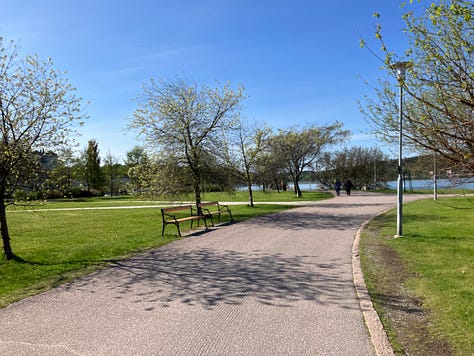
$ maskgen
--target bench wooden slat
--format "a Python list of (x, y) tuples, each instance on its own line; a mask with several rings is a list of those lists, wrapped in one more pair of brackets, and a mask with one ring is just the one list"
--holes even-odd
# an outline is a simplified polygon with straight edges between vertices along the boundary
[(205, 216), (201, 216), (195, 215), (196, 216), (192, 216), (180, 218), (176, 219), (177, 222), (182, 222), (194, 220), (199, 219), (203, 219), (204, 217)]
[[(228, 213), (230, 217), (230, 221), (233, 222), (233, 217), (230, 208), (226, 205), (221, 204), (220, 205), (218, 201), (214, 201), (210, 202), (202, 202), (197, 205), (202, 209), (203, 207), (206, 212), (202, 214), (209, 217), (210, 217), (212, 226), (214, 226), (213, 217), (216, 214), (220, 222), (221, 213)], [(211, 210), (207, 207), (212, 207), (214, 205), (216, 210)]]
[(166, 213), (171, 212), (175, 212), (184, 210), (188, 210), (192, 208), (192, 206), (190, 205), (182, 205), (180, 206), (175, 206), (171, 207), (163, 208), (161, 210)]
[(211, 206), (220, 204), (216, 201), (212, 202), (202, 202), (198, 204), (200, 207)]
[[(179, 236), (181, 236), (180, 223), (190, 221), (192, 229), (194, 220), (199, 221), (203, 219), (207, 230), (208, 228), (206, 219), (210, 218), (212, 226), (214, 226), (213, 218), (216, 214), (220, 221), (221, 214), (225, 213), (229, 214), (231, 223), (233, 221), (233, 217), (230, 208), (226, 205), (219, 204), (218, 200), (211, 202), (202, 202), (197, 205), (202, 213), (198, 214), (196, 209), (191, 205), (184, 205), (161, 208), (162, 220), (163, 224), (162, 231), (162, 237), (164, 234), (165, 228), (168, 224), (172, 224), (176, 226), (178, 231)], [(189, 215), (186, 216), (178, 217), (175, 213), (187, 211), (189, 211)], [(215, 206), (215, 210), (211, 208)]]
[[(183, 206), (178, 206), (163, 208), (161, 208), (162, 220), (162, 237), (164, 234), (165, 228), (168, 224), (172, 224), (176, 226), (178, 231), (179, 236), (181, 236), (180, 228), (179, 224), (182, 222), (191, 221), (191, 229), (193, 224), (194, 220), (200, 220), (204, 220), (205, 225), (207, 230), (208, 228), (206, 220), (207, 216), (194, 214), (192, 205), (181, 205)], [(175, 212), (184, 211), (188, 210), (190, 215), (188, 216), (177, 218), (176, 215), (169, 214)]]

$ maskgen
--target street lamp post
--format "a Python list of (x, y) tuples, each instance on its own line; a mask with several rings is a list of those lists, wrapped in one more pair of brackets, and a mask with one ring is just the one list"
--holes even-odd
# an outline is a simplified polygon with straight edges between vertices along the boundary
[(399, 96), (399, 146), (398, 169), (397, 192), (397, 233), (394, 237), (402, 237), (402, 231), (403, 233), (402, 224), (403, 194), (403, 174), (402, 159), (403, 137), (403, 87), (405, 79), (406, 69), (409, 63), (407, 62), (398, 62), (392, 65), (392, 67), (396, 71), (397, 79), (399, 83), (400, 92)]

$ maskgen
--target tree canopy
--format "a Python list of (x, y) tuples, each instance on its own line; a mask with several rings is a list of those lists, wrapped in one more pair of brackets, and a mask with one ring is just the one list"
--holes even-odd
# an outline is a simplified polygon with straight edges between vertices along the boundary
[(315, 165), (315, 170), (314, 179), (325, 186), (332, 187), (336, 179), (343, 180), (350, 178), (354, 186), (361, 188), (370, 186), (374, 186), (374, 183), (390, 180), (389, 171), (389, 158), (378, 148), (370, 148), (356, 147), (345, 148), (332, 152), (326, 152), (323, 156)]
[(188, 168), (192, 178), (193, 190), (195, 194), (196, 204), (200, 203), (201, 182), (206, 166), (206, 158), (218, 159), (226, 146), (226, 131), (235, 127), (239, 116), (239, 106), (245, 95), (242, 86), (235, 90), (231, 88), (229, 83), (212, 88), (205, 86), (200, 87), (183, 78), (177, 78), (174, 80), (157, 82), (153, 80), (148, 84), (144, 86), (143, 92), (137, 99), (137, 108), (129, 125), (138, 131), (139, 135), (150, 147), (155, 149), (164, 158), (172, 156), (177, 165), (183, 165)]
[(270, 144), (272, 155), (283, 163), (291, 176), (293, 183), (294, 192), (299, 198), (302, 194), (299, 185), (303, 171), (314, 163), (315, 159), (320, 156), (322, 150), (328, 146), (342, 142), (349, 135), (349, 131), (342, 129), (342, 124), (336, 121), (335, 123), (321, 126), (313, 125), (302, 129), (295, 127), (290, 128), (286, 130), (280, 130), (279, 133), (271, 138)]
[(254, 207), (253, 190), (253, 185), (262, 173), (258, 168), (259, 165), (266, 155), (265, 151), (268, 151), (268, 144), (271, 133), (271, 129), (264, 124), (260, 123), (260, 125), (255, 124), (251, 126), (247, 123), (242, 122), (235, 132), (235, 149), (230, 151), (228, 160), (233, 168), (234, 175), (246, 184), (247, 189), (249, 196), (248, 206)]
[(94, 194), (98, 194), (101, 190), (104, 180), (103, 172), (101, 170), (101, 164), (100, 166), (101, 159), (99, 153), (98, 142), (93, 139), (88, 141), (87, 147), (83, 153), (83, 165), (84, 171), (83, 173), (86, 184), (89, 197), (92, 196), (94, 190)]
[(81, 108), (81, 99), (75, 95), (75, 90), (65, 77), (64, 73), (55, 70), (51, 60), (42, 61), (36, 56), (19, 57), (19, 50), (13, 42), (5, 46), (4, 41), (0, 37), (0, 174), (0, 226), (5, 255), (9, 259), (15, 258), (11, 247), (6, 215), (6, 206), (20, 183), (24, 184), (30, 178), (30, 174), (35, 172), (38, 162), (35, 158), (35, 152), (58, 149), (71, 144), (71, 137), (76, 133), (76, 129), (82, 122), (85, 117)]
[[(474, 6), (471, 1), (457, 0), (440, 0), (433, 3), (420, 14), (407, 8), (403, 17), (406, 25), (405, 31), (409, 45), (403, 59), (411, 64), (404, 85), (403, 135), (405, 143), (423, 151), (434, 152), (451, 161), (453, 168), (460, 173), (474, 173), (474, 73), (473, 69), (474, 59), (474, 24), (473, 20)], [(395, 142), (398, 128), (398, 105), (396, 84), (392, 81), (382, 81), (376, 92), (377, 100), (367, 99), (367, 104), (363, 111), (377, 134), (390, 142)], [(387, 71), (393, 76), (392, 64), (402, 58), (389, 50), (379, 24), (376, 35), (381, 44)]]

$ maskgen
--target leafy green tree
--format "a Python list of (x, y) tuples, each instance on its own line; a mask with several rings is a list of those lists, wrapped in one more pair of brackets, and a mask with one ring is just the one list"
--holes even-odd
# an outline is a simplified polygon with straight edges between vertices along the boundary
[(148, 160), (148, 155), (144, 148), (139, 146), (136, 146), (126, 153), (125, 165), (129, 168), (140, 164), (146, 163)]
[(257, 157), (255, 165), (255, 179), (258, 184), (259, 182), (264, 192), (268, 187), (272, 187), (279, 191), (280, 189), (286, 190), (289, 177), (286, 167), (286, 163), (277, 156), (277, 153), (272, 151), (270, 143), (274, 133), (270, 133), (268, 139), (266, 140), (265, 147), (261, 153)]
[(62, 72), (56, 71), (51, 60), (43, 61), (36, 56), (19, 57), (19, 51), (13, 42), (6, 46), (0, 37), (0, 194), (0, 227), (4, 252), (7, 259), (16, 258), (11, 246), (6, 213), (6, 206), (14, 202), (11, 199), (18, 186), (29, 179), (31, 173), (35, 171), (38, 161), (33, 153), (42, 150), (54, 150), (69, 144), (77, 126), (82, 124), (84, 117), (81, 108), (81, 99), (75, 96), (75, 90), (69, 83)]
[(133, 177), (139, 187), (139, 194), (143, 196), (147, 196), (153, 199), (162, 198), (176, 198), (176, 196), (192, 192), (192, 179), (189, 169), (185, 166), (176, 165), (176, 158), (171, 155), (164, 158), (157, 155), (151, 155), (147, 160), (133, 166), (129, 170), (129, 175)]
[(83, 174), (87, 189), (89, 198), (94, 194), (92, 193), (98, 194), (100, 193), (104, 183), (104, 178), (103, 173), (101, 169), (101, 160), (97, 141), (93, 139), (88, 141), (88, 146), (83, 152), (82, 157), (83, 165)]
[(73, 156), (72, 149), (68, 147), (60, 150), (54, 163), (49, 172), (48, 178), (46, 182), (46, 189), (55, 191), (61, 194), (62, 197), (66, 198), (71, 198), (76, 187), (76, 181), (79, 176), (77, 172), (77, 158)]
[[(404, 91), (403, 128), (404, 145), (410, 145), (426, 154), (436, 154), (449, 160), (459, 173), (474, 173), (474, 124), (473, 120), (474, 98), (474, 6), (471, 1), (457, 0), (439, 0), (434, 2), (420, 14), (407, 8), (404, 17), (409, 46), (403, 59), (411, 64), (403, 86)], [(398, 84), (393, 81), (381, 81), (380, 86), (376, 91), (377, 100), (368, 99), (363, 111), (377, 134), (389, 142), (397, 142), (398, 128)], [(401, 59), (389, 50), (382, 33), (382, 26), (378, 25), (376, 35), (381, 44), (386, 68), (390, 75), (394, 76), (392, 64)]]
[(110, 149), (104, 157), (104, 164), (102, 168), (104, 182), (108, 189), (111, 197), (118, 192), (120, 183), (121, 174), (123, 170), (118, 158), (112, 154)]
[(203, 158), (201, 188), (203, 192), (216, 191), (229, 193), (235, 191), (235, 187), (239, 184), (239, 180), (235, 174), (234, 167), (226, 159), (228, 148), (223, 146), (218, 157), (209, 152), (203, 152)]
[(142, 186), (143, 182), (141, 174), (142, 170), (141, 167), (146, 167), (147, 164), (149, 164), (149, 158), (147, 153), (144, 148), (139, 146), (136, 146), (126, 153), (125, 165), (127, 169), (127, 175), (129, 179), (128, 185), (132, 192), (139, 193), (137, 194), (142, 195)]
[(249, 206), (253, 208), (254, 204), (252, 185), (256, 183), (258, 178), (258, 165), (263, 157), (265, 151), (268, 147), (268, 140), (271, 133), (271, 129), (264, 125), (255, 125), (251, 127), (242, 123), (235, 132), (235, 149), (230, 151), (229, 160), (234, 168), (233, 169), (234, 174), (237, 178), (245, 183), (247, 187), (249, 199)]
[(321, 154), (326, 147), (332, 145), (339, 143), (348, 137), (349, 132), (342, 129), (342, 123), (336, 122), (332, 124), (324, 126), (313, 125), (302, 129), (296, 127), (292, 127), (286, 130), (281, 130), (271, 138), (270, 144), (272, 155), (285, 164), (286, 168), (292, 179), (294, 191), (297, 197), (301, 197), (302, 195), (299, 185), (304, 170), (310, 168), (314, 162)]
[[(178, 77), (176, 80), (168, 82), (156, 82), (152, 80), (149, 85), (144, 86), (144, 91), (137, 99), (138, 108), (135, 112), (130, 124), (132, 128), (137, 129), (140, 137), (144, 138), (149, 147), (155, 148), (165, 162), (171, 162), (166, 158), (173, 157), (175, 166), (182, 167), (176, 171), (189, 171), (192, 179), (192, 188), (194, 192), (196, 204), (201, 202), (202, 179), (205, 168), (205, 158), (211, 156), (217, 159), (221, 156), (222, 148), (226, 146), (226, 131), (235, 126), (239, 113), (239, 106), (244, 96), (243, 88), (232, 90), (229, 84), (221, 85), (214, 89), (205, 86), (200, 87)], [(165, 182), (171, 186), (173, 177), (164, 177)]]
[(328, 187), (333, 187), (335, 179), (343, 180), (349, 177), (356, 187), (373, 186), (375, 180), (378, 182), (385, 182), (395, 177), (389, 177), (389, 161), (387, 156), (378, 148), (355, 147), (351, 147), (333, 152), (326, 152), (322, 157), (315, 165), (315, 180)]

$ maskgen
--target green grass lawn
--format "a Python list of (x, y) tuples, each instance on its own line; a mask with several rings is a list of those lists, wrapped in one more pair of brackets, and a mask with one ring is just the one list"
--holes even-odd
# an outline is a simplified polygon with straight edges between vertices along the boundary
[[(14, 208), (10, 207), (7, 215), (13, 251), (18, 256), (17, 260), (8, 261), (1, 255), (0, 260), (0, 307), (27, 296), (41, 292), (99, 268), (113, 260), (125, 258), (133, 254), (177, 240), (177, 232), (175, 226), (167, 226), (165, 237), (161, 237), (162, 225), (158, 202), (137, 201), (129, 197), (116, 198), (99, 198), (71, 201), (44, 202), (36, 209), (18, 207)], [(240, 221), (256, 216), (292, 208), (284, 204), (260, 204), (256, 201), (254, 209), (246, 206), (246, 195), (235, 194), (233, 201), (244, 201), (242, 205), (235, 205), (231, 207), (234, 220)], [(156, 205), (157, 208), (96, 210), (45, 210), (47, 209), (133, 206), (138, 205)], [(259, 193), (255, 195), (261, 199), (275, 202), (289, 200), (293, 200), (291, 192), (279, 193)], [(204, 193), (203, 200), (231, 201), (230, 197), (225, 194)], [(329, 197), (324, 193), (306, 193), (305, 199), (319, 200)], [(187, 222), (183, 227), (184, 232), (190, 227)], [(223, 222), (228, 217), (223, 216)]]
[[(392, 210), (376, 219), (366, 228), (373, 233), (363, 233), (361, 245), (361, 255), (365, 277), (371, 295), (375, 297), (374, 303), (382, 317), (389, 314), (385, 309), (383, 299), (388, 300), (387, 296), (388, 284), (393, 283), (393, 276), (389, 276), (390, 266), (383, 267), (384, 260), (377, 259), (375, 245), (380, 244), (397, 253), (409, 277), (397, 288), (405, 288), (420, 301), (429, 318), (429, 330), (433, 338), (447, 340), (456, 353), (462, 355), (472, 355), (474, 350), (474, 202), (466, 197), (463, 198), (442, 198), (436, 202), (429, 199), (407, 204), (404, 208), (404, 237), (397, 239), (392, 238), (395, 231), (396, 211)], [(396, 341), (397, 330), (388, 330)], [(386, 325), (390, 329), (391, 320), (386, 320)]]
[[(131, 206), (148, 206), (153, 205), (160, 206), (164, 203), (171, 203), (192, 202), (195, 197), (191, 194), (183, 196), (170, 198), (168, 197), (160, 197), (154, 200), (146, 199), (142, 199), (131, 196), (102, 197), (94, 198), (60, 199), (56, 200), (31, 202), (32, 203), (22, 206), (11, 206), (7, 208), (11, 211), (15, 210), (46, 209), (51, 209), (77, 207), (83, 208), (96, 207)], [(331, 198), (333, 195), (329, 192), (310, 191), (304, 192), (302, 198), (297, 198), (292, 191), (281, 192), (271, 191), (264, 192), (256, 190), (253, 194), (255, 204), (262, 202), (284, 202), (313, 201)], [(202, 193), (202, 201), (237, 202), (248, 203), (248, 191), (237, 191), (232, 193), (212, 192), (206, 192)], [(74, 203), (77, 205), (70, 205)]]
[[(330, 192), (310, 191), (304, 191), (301, 198), (297, 198), (295, 194), (291, 191), (281, 191), (278, 193), (274, 191), (269, 191), (265, 192), (261, 191), (254, 191), (253, 193), (254, 203), (263, 202), (286, 202), (307, 201), (311, 201), (332, 198), (333, 196)], [(248, 191), (238, 191), (230, 194), (216, 193), (203, 193), (203, 201), (215, 201), (213, 200), (231, 202), (248, 202)]]

